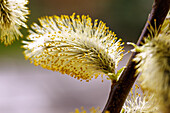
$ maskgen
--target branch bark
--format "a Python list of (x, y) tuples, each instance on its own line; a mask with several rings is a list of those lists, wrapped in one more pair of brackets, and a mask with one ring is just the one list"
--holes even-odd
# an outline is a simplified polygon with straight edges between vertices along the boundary
[[(103, 111), (103, 113), (107, 110), (108, 111), (110, 111), (110, 113), (120, 113), (120, 112), (128, 94), (135, 81), (137, 77), (134, 76), (136, 71), (135, 66), (136, 64), (132, 60), (135, 56), (138, 53), (134, 52), (131, 56), (127, 65), (127, 68), (125, 69), (120, 77), (119, 81), (116, 83), (112, 84), (110, 94), (107, 102)], [(154, 1), (151, 12), (146, 23), (144, 28), (138, 40), (137, 45), (140, 45), (141, 42), (143, 42), (144, 37), (148, 36), (149, 32), (150, 33), (147, 28), (151, 25), (154, 26), (154, 21), (156, 18), (156, 26), (161, 26), (169, 10), (170, 6), (170, 0), (154, 0)], [(149, 20), (150, 24), (148, 22)]]

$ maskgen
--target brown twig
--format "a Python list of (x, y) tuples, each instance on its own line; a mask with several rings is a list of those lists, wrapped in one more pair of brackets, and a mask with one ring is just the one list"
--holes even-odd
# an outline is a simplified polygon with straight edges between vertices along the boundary
[[(107, 110), (111, 112), (109, 113), (120, 113), (121, 110), (127, 96), (137, 77), (134, 76), (136, 71), (135, 66), (136, 64), (132, 60), (135, 56), (137, 53), (133, 52), (131, 56), (127, 65), (127, 67), (123, 72), (118, 82), (114, 84), (112, 84), (110, 94), (107, 102), (105, 107), (103, 111), (103, 113)], [(154, 0), (154, 1), (151, 12), (143, 30), (138, 40), (137, 45), (140, 45), (141, 42), (143, 42), (143, 38), (147, 36), (148, 36), (149, 32), (150, 33), (147, 28), (151, 25), (154, 26), (154, 20), (156, 20), (157, 27), (158, 26), (160, 26), (163, 22), (169, 10), (170, 6), (170, 0)], [(149, 20), (150, 24), (148, 22)]]

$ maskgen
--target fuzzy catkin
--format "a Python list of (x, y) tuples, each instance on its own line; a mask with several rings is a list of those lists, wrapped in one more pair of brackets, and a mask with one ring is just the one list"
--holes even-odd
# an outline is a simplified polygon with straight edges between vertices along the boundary
[(28, 28), (25, 22), (26, 22), (28, 17), (27, 16), (29, 13), (28, 7), (25, 6), (28, 4), (28, 0), (1, 0), (0, 3), (0, 41), (6, 45), (6, 46), (12, 44), (15, 39), (19, 40), (18, 39), (23, 36), (19, 29), (22, 27)]
[(121, 39), (117, 39), (115, 32), (110, 31), (108, 27), (102, 21), (98, 22), (97, 18), (92, 24), (92, 19), (88, 16), (82, 15), (81, 17), (74, 14), (70, 16), (66, 15), (61, 15), (61, 17), (57, 16), (43, 17), (39, 19), (40, 25), (34, 23), (32, 26), (32, 30), (29, 30), (30, 34), (27, 38), (28, 41), (23, 41), (23, 48), (27, 50), (24, 51), (25, 58), (29, 60), (36, 65), (40, 65), (44, 68), (55, 71), (58, 71), (64, 74), (67, 74), (78, 79), (83, 80), (90, 81), (93, 77), (97, 78), (99, 75), (110, 74), (115, 74), (115, 70), (119, 62), (123, 56), (123, 43), (121, 43)]

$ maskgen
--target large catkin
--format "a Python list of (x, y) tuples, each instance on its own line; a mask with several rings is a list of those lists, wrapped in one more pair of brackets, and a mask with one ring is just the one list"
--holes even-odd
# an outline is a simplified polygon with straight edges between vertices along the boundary
[(123, 56), (123, 43), (121, 43), (121, 39), (117, 39), (115, 32), (110, 31), (108, 27), (102, 21), (98, 22), (97, 18), (92, 24), (92, 19), (88, 16), (82, 15), (81, 17), (78, 15), (75, 16), (75, 12), (72, 16), (62, 15), (59, 17), (57, 16), (43, 17), (39, 19), (40, 25), (34, 23), (32, 26), (32, 30), (30, 30), (30, 35), (27, 37), (28, 41), (23, 41), (23, 48), (27, 50), (24, 51), (25, 58), (29, 60), (36, 65), (40, 65), (44, 68), (49, 69), (54, 71), (58, 71), (64, 74), (67, 74), (78, 79), (83, 80), (90, 81), (93, 77), (97, 78), (100, 75), (108, 74), (110, 75), (114, 75), (116, 69), (119, 62)]

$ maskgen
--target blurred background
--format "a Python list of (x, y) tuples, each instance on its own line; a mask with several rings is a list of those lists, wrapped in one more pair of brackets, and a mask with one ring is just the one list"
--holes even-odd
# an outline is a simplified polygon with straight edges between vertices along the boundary
[[(42, 68), (38, 66), (37, 67), (25, 60), (22, 53), (23, 49), (20, 48), (21, 44), (21, 40), (25, 39), (28, 34), (26, 29), (21, 29), (24, 35), (23, 39), (14, 42), (13, 45), (6, 47), (0, 42), (0, 113), (68, 113), (74, 111), (75, 108), (79, 108), (84, 105), (85, 109), (89, 109), (93, 106), (94, 107), (98, 107), (103, 108), (107, 100), (109, 94), (111, 82), (104, 79), (104, 82), (101, 82), (101, 78), (96, 79), (89, 82), (88, 83), (83, 81), (81, 82), (69, 76), (65, 75)], [(70, 15), (74, 12), (77, 14), (81, 15), (83, 14), (88, 15), (93, 19), (98, 19), (104, 21), (109, 28), (116, 33), (118, 37), (123, 39), (125, 42), (129, 41), (136, 42), (146, 21), (146, 20), (151, 9), (153, 0), (30, 0), (28, 7), (31, 11), (31, 14), (29, 15), (28, 26), (30, 26), (33, 22), (37, 22), (37, 18), (48, 15), (48, 16), (65, 14)], [(130, 54), (127, 54), (124, 58), (120, 64), (118, 68), (119, 68), (126, 64), (128, 58)], [(129, 50), (131, 46), (126, 46), (126, 50)]]

